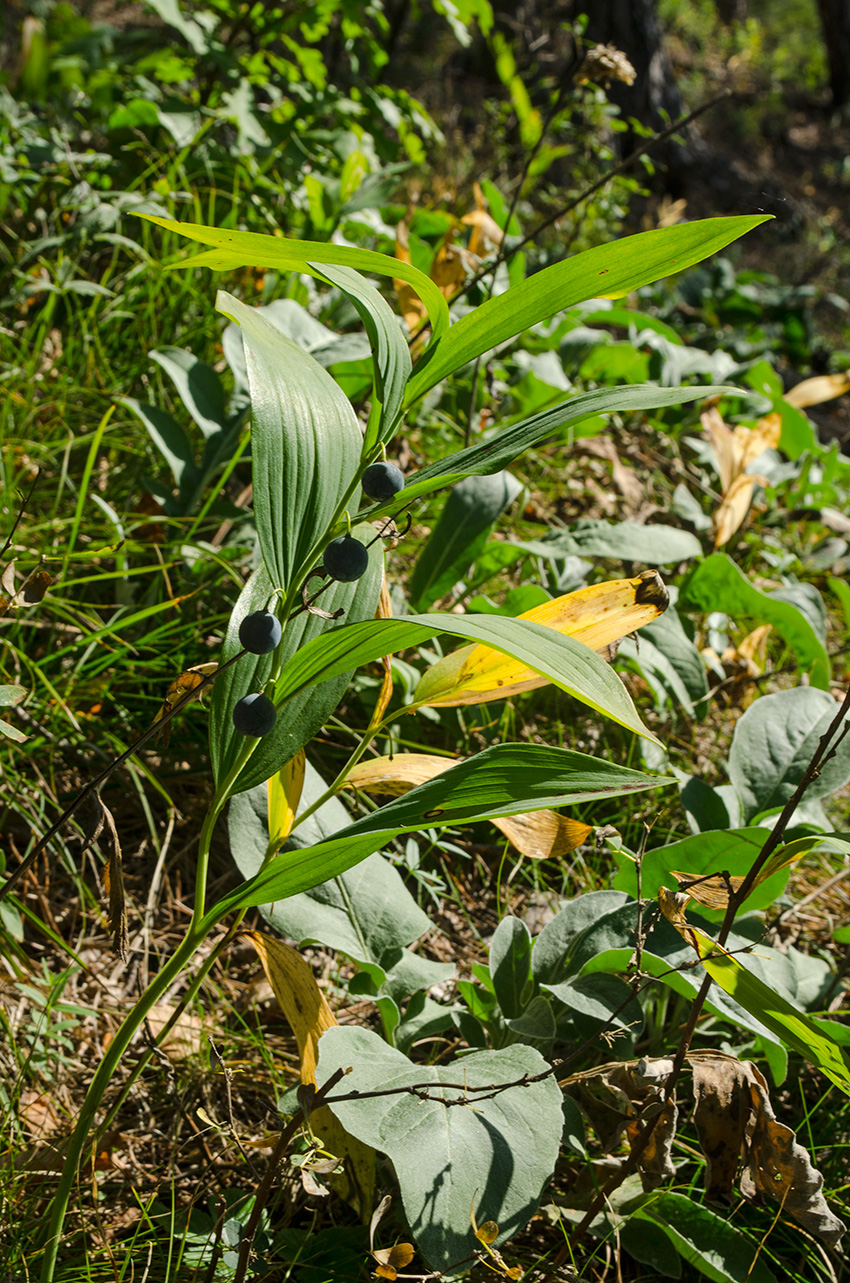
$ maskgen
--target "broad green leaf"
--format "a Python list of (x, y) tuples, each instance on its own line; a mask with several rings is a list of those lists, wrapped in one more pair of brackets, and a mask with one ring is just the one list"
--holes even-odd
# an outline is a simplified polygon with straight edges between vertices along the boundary
[(489, 955), (489, 968), (495, 993), (504, 1016), (509, 1019), (516, 1019), (521, 1015), (531, 996), (532, 985), (530, 964), (532, 942), (526, 923), (509, 914), (499, 924), (492, 938)]
[(175, 482), (185, 490), (194, 482), (197, 472), (192, 442), (184, 427), (169, 414), (153, 405), (142, 403), (131, 397), (122, 397), (120, 403), (129, 409), (141, 420), (152, 440), (170, 467)]
[(642, 630), (641, 640), (648, 639), (661, 653), (675, 671), (685, 689), (688, 701), (692, 702), (695, 716), (702, 717), (707, 711), (709, 690), (704, 663), (699, 651), (684, 630), (680, 617), (675, 609), (668, 609), (658, 620), (649, 624)]
[(270, 903), (311, 888), (355, 866), (398, 834), (428, 827), (438, 828), (550, 807), (566, 805), (674, 784), (671, 778), (644, 774), (572, 751), (531, 744), (497, 745), (461, 763), (346, 828), (336, 836), (304, 850), (281, 853), (245, 886), (236, 890), (211, 910), (208, 919), (216, 922), (233, 909)]
[[(431, 928), (430, 919), (417, 905), (395, 867), (375, 853), (354, 868), (333, 879), (294, 896), (263, 907), (263, 916), (282, 934), (302, 946), (313, 941), (347, 954), (365, 968), (379, 987), (385, 981), (387, 972), (402, 961), (402, 950)], [(262, 867), (269, 842), (269, 809), (265, 784), (233, 797), (228, 811), (228, 830), (232, 855), (242, 876), (249, 879)], [(350, 823), (350, 817), (338, 799), (331, 797), (304, 825), (295, 829), (286, 850), (307, 848)], [(327, 789), (318, 773), (308, 763), (301, 809), (316, 802)], [(454, 972), (453, 966), (442, 967), (429, 984)]]
[(649, 1197), (640, 1210), (640, 1216), (650, 1218), (663, 1229), (685, 1262), (716, 1283), (776, 1283), (775, 1277), (758, 1253), (758, 1244), (743, 1234), (725, 1219), (687, 1195), (669, 1192)]
[(426, 611), (436, 600), (450, 592), (456, 582), (464, 576), (481, 551), (494, 524), (522, 490), (520, 483), (509, 473), (504, 472), (484, 477), (471, 476), (454, 486), (426, 543), (420, 548), (409, 584), (409, 591), (413, 610)]
[[(539, 984), (551, 987), (569, 979), (601, 973), (623, 974), (634, 954), (639, 906), (619, 891), (601, 891), (583, 895), (568, 903), (545, 928), (535, 942), (532, 958), (533, 971)], [(666, 919), (660, 918), (650, 927), (641, 956), (642, 969), (687, 999), (693, 999), (699, 989), (700, 977), (694, 973), (694, 951)], [(711, 990), (708, 1007), (736, 1028), (743, 1027), (781, 1047), (781, 1042), (771, 1031), (720, 990)], [(733, 947), (746, 947), (750, 942), (735, 937)]]
[(509, 654), (546, 679), (604, 715), (656, 743), (655, 737), (644, 727), (622, 683), (600, 656), (577, 640), (533, 622), (496, 616), (456, 615), (436, 612), (426, 615), (384, 619), (338, 627), (295, 652), (281, 674), (275, 690), (275, 704), (279, 705), (320, 679), (327, 679), (408, 647), (417, 646), (442, 632), (479, 641), (492, 648)]
[(674, 1246), (660, 1225), (638, 1212), (631, 1214), (626, 1222), (619, 1225), (619, 1238), (622, 1248), (636, 1261), (652, 1268), (654, 1279), (659, 1276), (676, 1279), (681, 1278), (681, 1260)]
[[(302, 688), (279, 712), (274, 729), (258, 743), (235, 785), (236, 791), (243, 791), (269, 779), (312, 739), (339, 702), (349, 682), (352, 670), (337, 669), (333, 677)], [(263, 689), (268, 679), (274, 656), (246, 654), (222, 673), (213, 686), (210, 719), (210, 747), (215, 778), (219, 784), (233, 765), (244, 742), (232, 723), (233, 707), (245, 694)], [(369, 567), (360, 580), (347, 584), (333, 581), (319, 600), (328, 613), (344, 608), (346, 620), (359, 621), (373, 618), (379, 598), (383, 571), (383, 552), (379, 542), (370, 547)], [(243, 617), (272, 603), (272, 585), (265, 568), (261, 566), (249, 579), (232, 612), (220, 660), (224, 664), (241, 650), (238, 634)], [(335, 629), (334, 622), (305, 611), (288, 622), (283, 634), (281, 654), (284, 661), (323, 633)], [(375, 536), (371, 526), (355, 527), (353, 533), (365, 541)]]
[(567, 961), (575, 942), (585, 930), (609, 912), (622, 909), (629, 901), (629, 897), (617, 890), (605, 890), (583, 894), (566, 903), (535, 939), (532, 955), (532, 968), (537, 984), (553, 984), (567, 974)]
[[(661, 886), (674, 887), (676, 883), (672, 870), (684, 872), (696, 878), (724, 871), (735, 877), (743, 876), (749, 871), (770, 835), (768, 830), (759, 828), (746, 828), (732, 831), (714, 830), (690, 836), (667, 846), (650, 850), (644, 855), (641, 866), (641, 896), (655, 900)], [(766, 908), (778, 899), (787, 884), (789, 869), (785, 866), (755, 888), (746, 901), (746, 910), (758, 910)], [(634, 897), (637, 893), (636, 866), (631, 859), (621, 856), (621, 866), (612, 885)]]
[(412, 366), (409, 348), (396, 317), (386, 301), (373, 285), (357, 272), (347, 267), (333, 267), (326, 264), (322, 274), (328, 282), (340, 289), (351, 299), (360, 316), (368, 335), (373, 355), (376, 392), (381, 405), (380, 421), (371, 426), (375, 419), (375, 407), (370, 416), (370, 424), (363, 443), (364, 453), (369, 456), (378, 442), (389, 440), (397, 428), (406, 387)]
[(828, 1031), (824, 1019), (817, 1022), (787, 1000), (773, 987), (760, 979), (734, 956), (696, 928), (689, 932), (695, 942), (703, 965), (714, 982), (791, 1048), (817, 1067), (846, 1094), (850, 1096), (850, 1055)]
[(540, 986), (566, 1008), (569, 1014), (600, 1024), (606, 1024), (610, 1019), (615, 1029), (626, 1030), (631, 1037), (637, 1037), (643, 1028), (644, 1020), (642, 1008), (633, 991), (622, 977), (601, 972), (564, 980), (557, 984)]
[(642, 525), (632, 522), (615, 523), (593, 519), (582, 519), (567, 530), (559, 531), (537, 542), (541, 550), (550, 557), (553, 553), (563, 556), (602, 557), (633, 562), (638, 561), (652, 566), (676, 563), (701, 556), (702, 548), (695, 536), (678, 528), (665, 525)]
[(309, 569), (313, 549), (338, 516), (339, 503), (350, 490), (359, 463), (362, 441), (359, 423), (351, 405), (329, 374), (312, 358), (249, 307), (220, 290), (216, 307), (242, 328), (251, 394), (254, 511), (262, 557), (276, 588), (288, 590), (298, 575)]
[(756, 589), (725, 553), (714, 553), (692, 571), (681, 589), (679, 600), (680, 609), (724, 612), (736, 620), (745, 619), (772, 624), (792, 648), (802, 669), (810, 673), (812, 684), (826, 690), (830, 676), (830, 663), (826, 648), (809, 621), (796, 607), (778, 597)]
[(448, 375), (493, 348), (559, 311), (591, 298), (623, 296), (658, 279), (680, 271), (710, 256), (764, 221), (770, 216), (753, 216), (707, 219), (642, 233), (590, 249), (540, 271), (507, 292), (493, 298), (462, 318), (432, 346), (418, 363), (408, 387), (407, 404), (411, 404)]
[[(823, 735), (840, 710), (838, 705), (829, 693), (806, 686), (761, 696), (746, 710), (736, 724), (729, 757), (729, 777), (741, 801), (745, 819), (783, 807), (796, 790)], [(825, 797), (842, 787), (850, 778), (850, 738), (845, 737), (822, 767), (805, 792), (807, 800)]]
[(292, 240), (261, 234), (218, 229), (140, 213), (139, 216), (187, 238), (216, 248), (174, 265), (180, 267), (207, 266), (215, 270), (228, 270), (248, 265), (299, 271), (321, 276), (325, 266), (339, 266), (404, 280), (414, 288), (426, 306), (435, 339), (449, 326), (448, 306), (441, 292), (431, 279), (410, 264), (374, 251), (329, 243)]
[[(361, 1099), (330, 1106), (348, 1132), (390, 1157), (398, 1177), (405, 1214), (423, 1255), (432, 1267), (446, 1271), (470, 1255), (476, 1246), (470, 1211), (479, 1225), (491, 1219), (500, 1226), (496, 1244), (504, 1242), (530, 1221), (557, 1160), (563, 1123), (560, 1089), (552, 1076), (493, 1095), (468, 1089), (519, 1080), (547, 1071), (547, 1062), (527, 1045), (474, 1053), (448, 1065), (430, 1066), (413, 1063), (370, 1031), (350, 1026), (328, 1030), (320, 1042), (317, 1080), (320, 1085), (337, 1069), (351, 1069), (330, 1097), (353, 1091), (370, 1092), (417, 1083), (431, 1083), (428, 1100), (409, 1094)], [(451, 1109), (441, 1100), (469, 1101)], [(440, 1082), (454, 1083), (457, 1087), (439, 1087)]]
[[(668, 595), (658, 575), (652, 571), (635, 578), (610, 581), (577, 590), (533, 607), (519, 618), (544, 626), (562, 635), (571, 637), (593, 650), (604, 654), (613, 643), (656, 619), (667, 607)], [(452, 706), (502, 699), (543, 685), (548, 680), (516, 660), (488, 647), (479, 645), (460, 648), (439, 660), (423, 675), (415, 693), (416, 704)]]
[(170, 377), (185, 407), (206, 438), (212, 437), (226, 428), (228, 419), (223, 387), (215, 370), (186, 350), (175, 347), (165, 347), (148, 354)]
[(681, 404), (715, 395), (741, 396), (740, 390), (733, 387), (660, 387), (649, 385), (597, 390), (572, 398), (551, 409), (543, 411), (490, 436), (487, 440), (439, 460), (411, 476), (396, 504), (399, 509), (412, 499), (458, 482), (471, 475), (490, 475), (504, 469), (526, 450), (538, 444), (550, 436), (598, 415), (651, 409)]

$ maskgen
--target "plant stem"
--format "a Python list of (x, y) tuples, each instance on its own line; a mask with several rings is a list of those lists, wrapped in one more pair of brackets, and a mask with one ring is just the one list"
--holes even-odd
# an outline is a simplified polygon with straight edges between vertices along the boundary
[(322, 806), (339, 792), (351, 771), (361, 759), (371, 742), (402, 713), (406, 713), (409, 709), (405, 708), (392, 714), (383, 721), (373, 727), (369, 726), (351, 755), (332, 783), (320, 797), (300, 814), (293, 825), (293, 831)]
[(102, 1098), (121, 1059), (151, 1009), (179, 976), (183, 968), (203, 940), (204, 936), (191, 928), (171, 958), (149, 984), (147, 989), (125, 1018), (105, 1053), (89, 1087), (69, 1143), (52, 1207), (41, 1271), (41, 1283), (52, 1283), (65, 1218), (71, 1194), (78, 1172), (86, 1140)]

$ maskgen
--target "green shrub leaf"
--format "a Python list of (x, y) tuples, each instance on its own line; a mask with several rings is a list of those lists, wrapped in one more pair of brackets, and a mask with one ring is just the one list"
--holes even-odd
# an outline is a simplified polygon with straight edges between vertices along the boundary
[[(553, 1078), (501, 1091), (490, 1098), (465, 1089), (511, 1082), (546, 1071), (547, 1063), (539, 1053), (526, 1045), (474, 1053), (453, 1064), (436, 1066), (416, 1065), (369, 1030), (338, 1026), (322, 1035), (316, 1084), (321, 1086), (335, 1070), (351, 1070), (331, 1095), (417, 1084), (434, 1084), (426, 1098), (405, 1093), (329, 1106), (348, 1132), (390, 1157), (398, 1177), (405, 1213), (419, 1247), (432, 1268), (446, 1271), (469, 1256), (478, 1246), (471, 1223), (471, 1209), (479, 1225), (491, 1219), (499, 1225), (498, 1245), (516, 1233), (532, 1217), (557, 1159), (563, 1125), (560, 1090)], [(441, 1100), (465, 1102), (449, 1108)], [(457, 1083), (457, 1087), (438, 1087), (439, 1082)]]

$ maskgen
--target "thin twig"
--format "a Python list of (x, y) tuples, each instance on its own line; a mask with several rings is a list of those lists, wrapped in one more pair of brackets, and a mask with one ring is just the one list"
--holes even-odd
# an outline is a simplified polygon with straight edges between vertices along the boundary
[(658, 134), (643, 143), (621, 162), (580, 194), (537, 225), (517, 243), (499, 251), (495, 259), (488, 263), (462, 287), (459, 295), (465, 294), (485, 277), (539, 236), (544, 231), (582, 203), (659, 144), (684, 128), (701, 115), (734, 95), (732, 91), (726, 90), (701, 105)]
[[(269, 1198), (278, 1168), (293, 1138), (305, 1119), (305, 1112), (303, 1104), (284, 1127), (273, 1152), (269, 1159), (262, 1181), (257, 1191), (252, 1212), (242, 1238), (237, 1266), (234, 1275), (234, 1283), (244, 1283), (250, 1262), (254, 1241), (261, 1217)], [(311, 1112), (324, 1102), (325, 1097), (346, 1073), (343, 1069), (337, 1069), (322, 1087), (313, 1092), (309, 1107)]]
[[(730, 894), (717, 942), (722, 947), (726, 942), (738, 911), (752, 891), (759, 873), (782, 842), (786, 830), (807, 789), (850, 728), (845, 724), (850, 708), (850, 686), (836, 715), (822, 737), (797, 787), (783, 809), (774, 827), (737, 891)], [(657, 1122), (661, 1116), (660, 1112), (636, 1138), (628, 1158), (621, 1168), (600, 1190), (572, 1237), (573, 1244), (583, 1237), (611, 1194), (636, 1167), (651, 1139)], [(663, 1099), (665, 1103), (672, 1098), (712, 982), (707, 972), (692, 1005), (688, 1020), (675, 1054), (671, 1070), (665, 1082)], [(837, 736), (837, 743), (830, 748), (831, 741)]]

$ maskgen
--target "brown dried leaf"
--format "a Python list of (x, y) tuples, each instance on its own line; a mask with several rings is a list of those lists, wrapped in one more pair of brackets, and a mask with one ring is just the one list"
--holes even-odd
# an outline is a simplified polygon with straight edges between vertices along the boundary
[(728, 903), (728, 884), (731, 884), (733, 891), (737, 891), (744, 880), (742, 876), (733, 876), (727, 879), (719, 875), (703, 876), (677, 871), (671, 871), (671, 875), (677, 879), (680, 893), (686, 893), (693, 900), (703, 906), (712, 909), (724, 909)]
[(808, 1231), (816, 1235), (829, 1246), (836, 1247), (846, 1230), (845, 1224), (831, 1212), (822, 1193), (823, 1177), (814, 1167), (805, 1148), (799, 1144), (793, 1131), (776, 1120), (770, 1101), (766, 1082), (756, 1066), (747, 1061), (752, 1110), (748, 1133), (747, 1170), (741, 1180), (741, 1193), (750, 1199), (758, 1192), (781, 1202), (783, 1210), (791, 1215)]
[(767, 448), (776, 448), (781, 434), (781, 420), (779, 415), (774, 413), (764, 417), (751, 429), (741, 425), (730, 431), (714, 405), (702, 413), (701, 421), (710, 441), (717, 460), (721, 483), (722, 500), (714, 516), (715, 534), (715, 547), (721, 547), (743, 523), (750, 505), (755, 483), (766, 484), (764, 478), (748, 473), (747, 469)]
[(620, 1102), (628, 1114), (625, 1130), (631, 1148), (635, 1147), (651, 1120), (657, 1119), (651, 1136), (638, 1161), (638, 1169), (644, 1190), (648, 1192), (674, 1176), (676, 1170), (672, 1160), (672, 1148), (678, 1116), (675, 1098), (663, 1101), (663, 1087), (673, 1068), (673, 1060), (644, 1058), (634, 1064), (620, 1064), (603, 1076), (602, 1081)]
[[(212, 661), (194, 666), (182, 673), (170, 683), (163, 702), (154, 719), (154, 724), (163, 719), (184, 698), (200, 687), (204, 678), (216, 670), (218, 664)], [(161, 734), (163, 743), (166, 748), (169, 742), (171, 727), (169, 721), (163, 728)]]
[(707, 1159), (705, 1180), (706, 1196), (710, 1202), (729, 1207), (734, 1200), (732, 1191), (751, 1107), (748, 1076), (745, 1065), (731, 1057), (718, 1055), (692, 1060), (695, 1106), (694, 1120), (701, 1147)]
[(490, 213), (483, 209), (478, 209), (463, 216), (462, 223), (472, 227), (473, 231), (467, 246), (469, 252), (478, 255), (487, 249), (486, 241), (497, 248), (501, 245), (504, 238), (504, 233)]
[(740, 527), (745, 519), (750, 506), (757, 478), (747, 474), (739, 474), (732, 482), (713, 515), (715, 531), (714, 545), (717, 549), (724, 545)]
[(53, 581), (53, 577), (46, 570), (36, 570), (26, 579), (13, 602), (14, 606), (36, 604), (42, 601)]
[(672, 1148), (678, 1117), (678, 1111), (675, 1102), (671, 1100), (660, 1106), (654, 1103), (645, 1110), (639, 1118), (628, 1124), (626, 1131), (631, 1145), (635, 1144), (652, 1120), (656, 1119), (650, 1138), (642, 1152), (637, 1165), (644, 1193), (657, 1188), (666, 1181), (675, 1177), (676, 1169), (672, 1159)]
[(685, 909), (691, 897), (690, 893), (678, 892), (671, 892), (668, 888), (661, 886), (658, 895), (659, 904), (662, 912), (667, 919), (683, 937), (698, 952), (692, 938), (692, 933), (685, 917)]
[(586, 53), (576, 78), (576, 84), (584, 84), (591, 81), (606, 87), (613, 81), (618, 81), (627, 85), (633, 84), (637, 74), (635, 69), (625, 54), (613, 44), (598, 44)]

